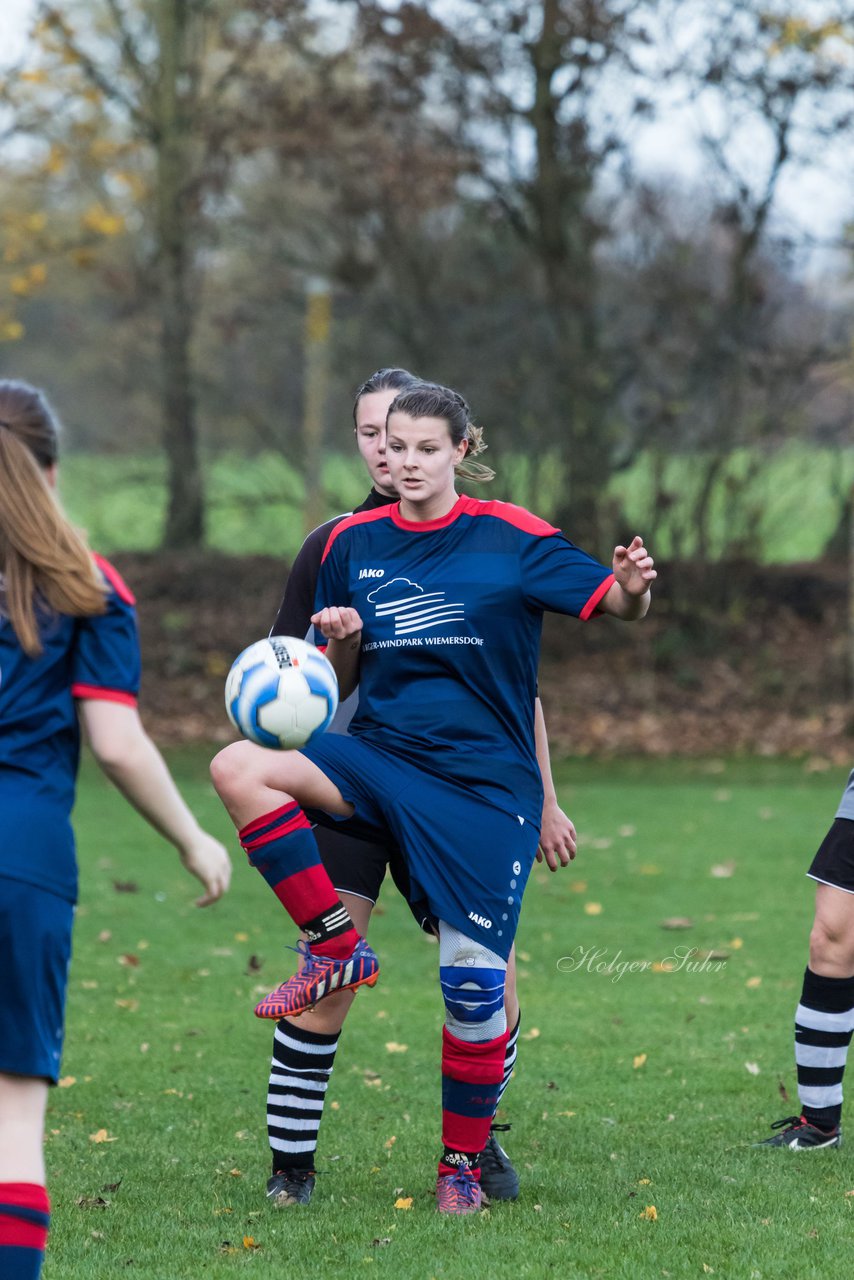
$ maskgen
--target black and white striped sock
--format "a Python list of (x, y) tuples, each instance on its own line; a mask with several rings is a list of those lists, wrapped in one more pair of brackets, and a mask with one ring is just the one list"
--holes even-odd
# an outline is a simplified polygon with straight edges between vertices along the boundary
[(840, 1123), (843, 1094), (842, 1085), (848, 1050), (854, 1028), (854, 978), (833, 978), (817, 974), (806, 968), (802, 993), (795, 1017), (795, 1052), (799, 1097), (804, 1117), (819, 1128), (831, 1130)]
[(499, 1103), (511, 1080), (517, 1056), (517, 1046), (521, 1022), (521, 1013), (514, 1028), (507, 1041), (505, 1052), (503, 1076), (498, 1091), (497, 1099)]
[(276, 1025), (267, 1102), (267, 1123), (274, 1173), (295, 1170), (313, 1170), (319, 1130), (329, 1079), (332, 1072), (339, 1034), (323, 1035), (305, 1030), (296, 1023), (282, 1019)]

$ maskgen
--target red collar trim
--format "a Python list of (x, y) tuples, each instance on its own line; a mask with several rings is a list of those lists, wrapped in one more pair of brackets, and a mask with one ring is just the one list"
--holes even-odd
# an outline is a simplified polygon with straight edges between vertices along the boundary
[(400, 502), (396, 503), (390, 510), (391, 519), (396, 526), (407, 531), (420, 532), (432, 531), (446, 527), (453, 523), (466, 509), (468, 500), (465, 495), (459, 495), (455, 504), (444, 516), (428, 521), (408, 521), (400, 513)]

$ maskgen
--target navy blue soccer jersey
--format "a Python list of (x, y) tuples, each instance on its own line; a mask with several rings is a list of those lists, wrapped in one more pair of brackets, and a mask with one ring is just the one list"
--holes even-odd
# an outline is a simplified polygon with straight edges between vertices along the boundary
[(319, 576), (315, 606), (355, 606), (363, 621), (358, 709), (349, 732), (412, 762), (417, 768), (455, 782), (540, 829), (542, 786), (534, 745), (534, 709), (542, 616), (546, 610), (588, 619), (614, 580), (611, 571), (568, 541), (560, 531), (518, 506), (461, 496), (445, 518), (422, 523), (405, 521), (397, 504), (347, 517), (330, 534)]
[(43, 652), (36, 658), (26, 656), (3, 610), (0, 592), (0, 844), (0, 875), (32, 883), (71, 898), (76, 893), (76, 866), (68, 819), (73, 805), (81, 737), (74, 699), (104, 699), (135, 705), (140, 679), (140, 658), (133, 597), (114, 567), (96, 557), (108, 588), (105, 614), (82, 618), (54, 614), (43, 608), (38, 615)]

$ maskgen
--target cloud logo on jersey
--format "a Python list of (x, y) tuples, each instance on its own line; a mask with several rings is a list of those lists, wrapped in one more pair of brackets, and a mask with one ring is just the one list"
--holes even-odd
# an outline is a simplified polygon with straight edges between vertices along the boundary
[(445, 591), (427, 592), (419, 585), (406, 578), (394, 578), (373, 591), (366, 598), (375, 605), (377, 619), (392, 617), (394, 621), (395, 636), (403, 636), (448, 623), (464, 620), (464, 606), (462, 602), (448, 604)]

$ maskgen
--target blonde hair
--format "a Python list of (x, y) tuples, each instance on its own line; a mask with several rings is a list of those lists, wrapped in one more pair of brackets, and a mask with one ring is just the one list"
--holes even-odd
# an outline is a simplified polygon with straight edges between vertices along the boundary
[(54, 611), (68, 616), (88, 616), (104, 613), (106, 592), (84, 538), (69, 521), (50, 486), (45, 471), (57, 461), (58, 424), (42, 393), (22, 382), (0, 381), (0, 571), (3, 575), (3, 608), (26, 655), (36, 657), (43, 651), (35, 608), (38, 599)]
[(486, 483), (494, 479), (496, 472), (486, 464), (473, 461), (476, 457), (488, 448), (484, 435), (484, 429), (468, 421), (465, 438), (470, 442), (467, 453), (455, 469), (458, 476), (462, 479), (474, 483)]

